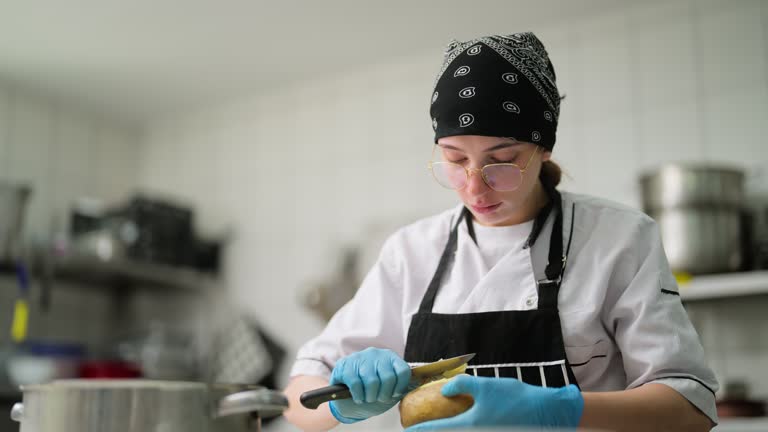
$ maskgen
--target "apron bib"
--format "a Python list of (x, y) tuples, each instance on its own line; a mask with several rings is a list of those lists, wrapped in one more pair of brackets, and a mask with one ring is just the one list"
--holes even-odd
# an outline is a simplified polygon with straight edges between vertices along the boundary
[[(515, 378), (529, 384), (546, 387), (560, 387), (577, 383), (566, 356), (563, 340), (557, 300), (568, 251), (563, 252), (563, 214), (560, 194), (553, 189), (548, 191), (550, 203), (539, 215), (534, 223), (533, 233), (528, 243), (531, 247), (532, 262), (537, 282), (538, 308), (534, 310), (514, 311), (500, 311), (460, 314), (441, 314), (432, 312), (435, 299), (444, 275), (450, 266), (457, 249), (459, 224), (464, 220), (473, 239), (472, 216), (465, 207), (452, 228), (437, 269), (423, 298), (418, 312), (412, 317), (405, 348), (404, 360), (410, 363), (425, 363), (469, 353), (477, 353), (467, 368), (467, 373), (477, 376)], [(543, 244), (534, 240), (540, 230), (544, 235), (547, 228), (551, 230), (548, 254)], [(550, 215), (554, 215), (554, 223), (547, 225)], [(571, 215), (571, 236), (573, 227), (573, 215)]]

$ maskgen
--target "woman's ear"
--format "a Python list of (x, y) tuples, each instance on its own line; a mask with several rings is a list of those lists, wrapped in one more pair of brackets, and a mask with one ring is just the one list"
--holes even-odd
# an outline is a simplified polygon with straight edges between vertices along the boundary
[(551, 158), (552, 152), (550, 151), (544, 151), (542, 155), (542, 162), (549, 161)]

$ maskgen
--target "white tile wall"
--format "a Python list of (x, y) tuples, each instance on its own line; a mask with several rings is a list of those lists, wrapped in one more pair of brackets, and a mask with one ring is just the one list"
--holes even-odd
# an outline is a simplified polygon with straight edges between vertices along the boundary
[[(237, 103), (157, 122), (151, 129), (142, 161), (144, 186), (177, 192), (196, 202), (204, 222), (213, 229), (231, 225), (237, 234), (230, 250), (228, 278), (233, 293), (293, 349), (320, 330), (322, 323), (296, 303), (302, 287), (312, 280), (325, 277), (333, 270), (340, 243), (356, 242), (375, 249), (380, 241), (367, 240), (364, 229), (377, 221), (391, 228), (405, 221), (436, 212), (456, 202), (450, 194), (434, 186), (425, 168), (432, 140), (427, 105), (434, 74), (439, 65), (441, 46), (430, 52), (332, 76), (258, 94)], [(768, 7), (761, 0), (713, 1), (676, 0), (662, 3), (625, 5), (591, 18), (530, 26), (547, 44), (558, 73), (561, 92), (566, 94), (555, 157), (570, 175), (563, 187), (639, 206), (636, 176), (646, 169), (667, 161), (727, 161), (751, 169), (768, 163), (765, 141), (767, 122)], [(705, 313), (698, 323), (714, 325), (721, 314)]]

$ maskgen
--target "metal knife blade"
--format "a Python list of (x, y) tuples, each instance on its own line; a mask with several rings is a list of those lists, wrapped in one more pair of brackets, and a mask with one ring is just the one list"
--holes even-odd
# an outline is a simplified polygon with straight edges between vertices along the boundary
[(446, 359), (444, 359), (429, 363), (413, 367), (411, 368), (412, 380), (428, 380), (434, 377), (442, 376), (444, 373), (459, 367), (469, 362), (476, 354), (472, 353)]
[[(434, 378), (440, 378), (444, 373), (459, 367), (469, 362), (476, 355), (473, 353), (447, 359), (437, 360), (439, 361), (419, 365), (411, 368), (412, 378), (408, 389), (412, 389)], [(315, 409), (321, 404), (332, 400), (347, 399), (352, 397), (348, 387), (342, 383), (304, 392), (300, 397), (300, 401), (303, 406), (310, 409)]]

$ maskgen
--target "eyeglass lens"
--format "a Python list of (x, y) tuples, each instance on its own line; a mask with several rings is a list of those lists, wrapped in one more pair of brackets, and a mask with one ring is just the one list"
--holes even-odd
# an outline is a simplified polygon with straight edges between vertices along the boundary
[[(482, 175), (484, 180), (488, 186), (497, 191), (509, 191), (517, 189), (520, 185), (522, 180), (522, 173), (519, 167), (512, 165), (501, 165), (489, 165), (482, 168)], [(432, 164), (432, 173), (438, 183), (444, 187), (452, 189), (462, 189), (467, 185), (468, 179), (468, 174), (464, 167), (456, 164), (444, 162), (436, 162)]]

